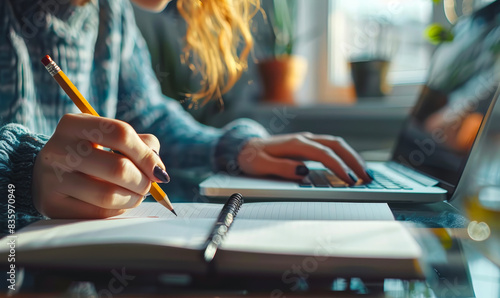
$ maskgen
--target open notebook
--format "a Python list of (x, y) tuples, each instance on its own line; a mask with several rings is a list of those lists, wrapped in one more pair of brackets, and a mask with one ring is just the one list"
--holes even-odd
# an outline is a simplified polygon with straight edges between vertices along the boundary
[[(421, 252), (419, 246), (402, 225), (394, 219), (390, 210), (386, 204), (303, 202), (276, 202), (272, 203), (253, 203), (243, 204), (212, 263), (206, 263), (202, 257), (203, 246), (214, 224), (214, 220), (222, 208), (222, 204), (176, 203), (175, 207), (180, 217), (176, 218), (157, 203), (146, 203), (120, 216), (104, 220), (51, 220), (38, 222), (19, 231), (16, 235), (18, 257), (16, 261), (19, 265), (73, 268), (113, 268), (117, 266), (142, 269), (156, 269), (173, 272), (202, 274), (215, 269), (220, 274), (272, 274), (281, 276), (291, 270), (292, 266), (315, 266), (310, 275), (378, 277), (421, 278), (422, 274), (418, 265)], [(7, 260), (8, 250), (7, 242), (13, 238), (6, 237), (1, 240), (0, 260)]]

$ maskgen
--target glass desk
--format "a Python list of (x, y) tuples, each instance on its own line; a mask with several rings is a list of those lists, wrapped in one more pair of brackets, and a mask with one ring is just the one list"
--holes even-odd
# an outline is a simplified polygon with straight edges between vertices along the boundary
[[(147, 296), (158, 297), (168, 296), (231, 297), (327, 297), (336, 296), (349, 297), (353, 296), (398, 297), (500, 297), (500, 267), (496, 266), (481, 253), (467, 234), (468, 221), (455, 207), (445, 202), (417, 205), (411, 204), (390, 204), (394, 217), (405, 225), (421, 246), (424, 252), (423, 257), (426, 281), (410, 281), (394, 279), (364, 280), (353, 278), (303, 279), (294, 291), (278, 277), (262, 276), (245, 276), (201, 277), (155, 272), (136, 271), (126, 267), (126, 260), (123, 267), (110, 270), (62, 270), (46, 268), (24, 268), (17, 280), (22, 280), (21, 290), (15, 292), (24, 296), (51, 297), (55, 295), (77, 297), (143, 297)], [(197, 194), (195, 184), (183, 183), (177, 185), (173, 183), (167, 186), (169, 194), (173, 202), (203, 202), (207, 200)], [(3, 292), (7, 289), (6, 281), (1, 281)]]

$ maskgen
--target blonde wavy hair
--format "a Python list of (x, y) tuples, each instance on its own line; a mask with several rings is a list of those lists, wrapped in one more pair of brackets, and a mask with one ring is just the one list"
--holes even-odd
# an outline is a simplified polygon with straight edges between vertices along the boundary
[[(182, 59), (184, 63), (193, 57), (193, 64), (189, 67), (201, 75), (202, 79), (200, 89), (193, 93), (185, 95), (197, 104), (201, 100), (202, 105), (212, 99), (221, 100), (223, 94), (230, 90), (239, 79), (248, 66), (247, 61), (253, 45), (253, 40), (251, 32), (251, 20), (260, 9), (260, 0), (177, 0), (177, 9), (187, 24), (186, 45)], [(243, 48), (238, 54), (238, 47), (243, 44)]]

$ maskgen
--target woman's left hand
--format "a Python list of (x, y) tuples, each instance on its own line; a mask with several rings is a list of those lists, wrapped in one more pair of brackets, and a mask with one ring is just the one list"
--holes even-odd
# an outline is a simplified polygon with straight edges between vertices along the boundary
[(317, 161), (321, 163), (349, 185), (355, 184), (359, 178), (366, 182), (368, 182), (372, 180), (366, 169), (364, 161), (355, 150), (350, 147), (342, 138), (328, 135), (317, 135), (310, 133), (299, 133), (295, 134), (278, 135), (263, 139), (255, 138), (249, 140), (242, 150), (238, 157), (238, 162), (241, 170), (246, 174), (259, 176), (266, 175), (274, 175), (293, 180), (302, 180), (309, 172), (302, 161), (306, 160)]

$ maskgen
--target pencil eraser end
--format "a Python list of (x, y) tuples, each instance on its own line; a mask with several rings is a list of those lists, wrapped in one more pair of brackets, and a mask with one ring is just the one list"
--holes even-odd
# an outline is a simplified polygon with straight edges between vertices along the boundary
[(41, 59), (41, 63), (42, 62), (44, 66), (46, 66), (52, 62), (53, 61), (49, 55), (47, 55)]

